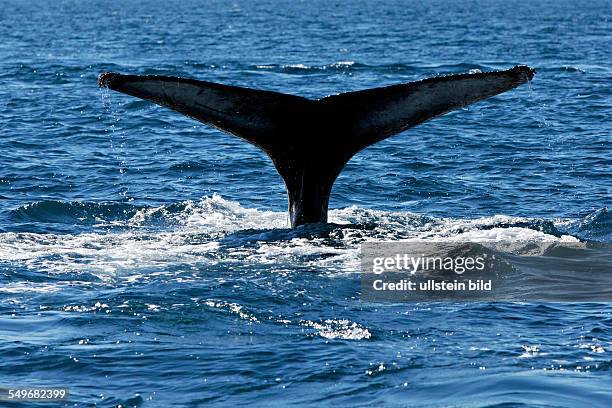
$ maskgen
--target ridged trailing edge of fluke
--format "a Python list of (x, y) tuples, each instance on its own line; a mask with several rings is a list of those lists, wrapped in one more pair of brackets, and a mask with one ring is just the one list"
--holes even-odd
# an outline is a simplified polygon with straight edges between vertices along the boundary
[(179, 77), (146, 75), (128, 75), (106, 72), (98, 77), (99, 86), (151, 101), (169, 108), (238, 137), (261, 148), (271, 159), (285, 183), (288, 195), (290, 220), (293, 227), (308, 223), (326, 223), (329, 198), (334, 181), (350, 158), (366, 147), (443, 114), (512, 89), (531, 80), (535, 73), (535, 69), (522, 65), (518, 65), (511, 69), (501, 71), (465, 73), (433, 77), (413, 82), (333, 95), (315, 100), (271, 91), (259, 90)]
[[(514, 74), (517, 80), (522, 80), (525, 82), (531, 81), (537, 72), (535, 69), (525, 65), (517, 65), (508, 70), (498, 71), (479, 72), (443, 75), (432, 77), (410, 83), (416, 83), (428, 81), (465, 78), (469, 77), (476, 78), (498, 74)], [(173, 79), (177, 81), (184, 81), (197, 83), (202, 81), (186, 78), (152, 75), (127, 75), (110, 72), (104, 72), (98, 76), (98, 83), (99, 87), (113, 89), (113, 83), (117, 83), (126, 80), (139, 78), (142, 80), (160, 78)], [(382, 89), (388, 87), (383, 87), (375, 89)]]

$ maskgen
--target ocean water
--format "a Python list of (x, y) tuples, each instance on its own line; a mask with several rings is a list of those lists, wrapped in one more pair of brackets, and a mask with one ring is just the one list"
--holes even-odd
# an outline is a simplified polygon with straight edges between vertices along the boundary
[[(559, 251), (542, 262), (525, 258), (532, 277), (520, 289), (537, 293), (554, 284), (559, 270), (568, 263), (581, 270), (592, 260), (611, 272), (612, 204), (612, 3), (608, 1), (353, 1), (43, 1), (0, 0), (0, 387), (69, 386), (71, 398), (63, 403), (0, 403), (4, 406), (187, 407), (252, 405), (486, 407), (612, 407), (612, 289), (608, 282), (590, 282), (603, 301), (553, 302), (548, 301), (377, 303), (360, 301), (360, 244), (367, 241), (396, 241), (409, 239), (580, 242), (584, 252)], [(176, 75), (313, 97), (416, 80), (435, 75), (509, 68), (519, 63), (533, 66), (538, 72), (531, 84), (441, 117), (371, 147), (354, 157), (336, 182), (331, 199), (330, 225), (289, 229), (284, 185), (268, 158), (254, 147), (159, 106), (97, 88), (100, 72)], [(590, 281), (588, 273), (569, 274), (575, 282)]]

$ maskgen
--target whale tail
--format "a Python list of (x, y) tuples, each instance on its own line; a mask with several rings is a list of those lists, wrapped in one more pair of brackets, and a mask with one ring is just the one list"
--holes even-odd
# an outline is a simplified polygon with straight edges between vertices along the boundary
[(270, 157), (284, 181), (288, 192), (290, 220), (293, 227), (306, 223), (327, 222), (327, 208), (333, 183), (351, 157), (364, 148), (419, 124), (453, 110), (512, 89), (531, 80), (535, 71), (527, 66), (517, 66), (509, 70), (493, 72), (462, 74), (436, 77), (414, 82), (335, 95), (316, 100), (275, 92), (259, 90), (177, 77), (126, 75), (105, 72), (99, 76), (99, 85), (159, 104), (241, 138), (259, 147)]

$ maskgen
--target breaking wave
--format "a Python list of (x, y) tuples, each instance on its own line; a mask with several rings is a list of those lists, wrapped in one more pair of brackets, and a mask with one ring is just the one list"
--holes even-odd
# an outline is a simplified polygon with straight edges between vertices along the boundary
[(330, 224), (304, 226), (290, 230), (286, 213), (246, 208), (215, 194), (197, 201), (188, 201), (154, 207), (138, 207), (127, 204), (42, 202), (27, 205), (13, 210), (10, 216), (23, 222), (73, 223), (88, 227), (83, 233), (59, 233), (11, 232), (0, 233), (0, 261), (25, 264), (28, 268), (47, 270), (51, 272), (87, 272), (104, 281), (126, 273), (159, 271), (166, 263), (228, 265), (245, 263), (263, 265), (269, 270), (278, 272), (298, 268), (315, 268), (319, 270), (353, 272), (359, 270), (359, 248), (363, 241), (392, 241), (416, 239), (473, 241), (574, 242), (584, 239), (608, 237), (610, 233), (610, 216), (607, 209), (600, 210), (580, 220), (543, 220), (500, 215), (471, 219), (439, 218), (407, 212), (390, 212), (352, 207), (330, 210)]

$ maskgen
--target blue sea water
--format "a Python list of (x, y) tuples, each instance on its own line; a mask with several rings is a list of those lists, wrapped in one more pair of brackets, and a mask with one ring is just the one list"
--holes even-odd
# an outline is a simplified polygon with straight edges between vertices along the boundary
[[(0, 402), (0, 406), (193, 407), (216, 405), (555, 407), (612, 407), (612, 305), (608, 302), (504, 302), (368, 303), (360, 300), (359, 246), (364, 241), (414, 238), (577, 241), (612, 244), (612, 137), (612, 3), (608, 1), (349, 1), (92, 1), (0, 1), (0, 387), (68, 386), (72, 395), (64, 404)], [(288, 229), (284, 185), (268, 158), (253, 146), (150, 103), (98, 89), (97, 76), (103, 71), (184, 76), (317, 98), (330, 94), (416, 80), (435, 75), (510, 68), (520, 62), (538, 70), (531, 84), (439, 118), (366, 149), (350, 161), (333, 188), (330, 218), (336, 225)], [(559, 260), (553, 256), (534, 273), (554, 276)], [(611, 271), (610, 251), (591, 253)], [(523, 290), (542, 291), (542, 281)], [(612, 287), (597, 288), (610, 296)], [(569, 262), (590, 262), (579, 256)]]

